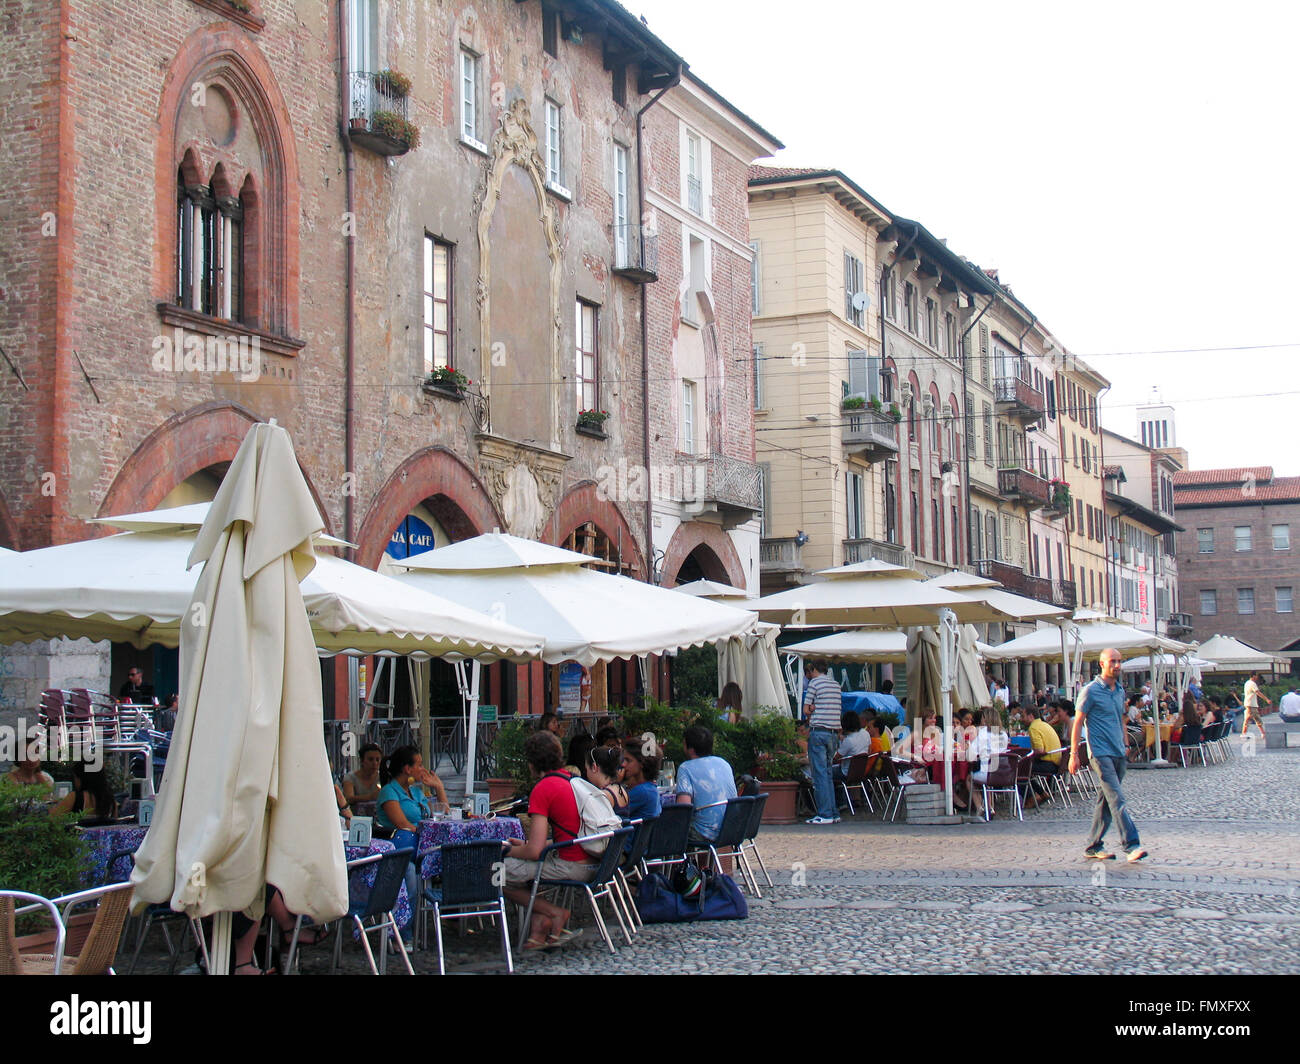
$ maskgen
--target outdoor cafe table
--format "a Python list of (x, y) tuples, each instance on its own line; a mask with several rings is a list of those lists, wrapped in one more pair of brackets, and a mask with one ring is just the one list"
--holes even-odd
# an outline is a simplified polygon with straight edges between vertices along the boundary
[(513, 817), (494, 817), (463, 820), (443, 819), (424, 819), (419, 822), (417, 854), (421, 855), (420, 875), (423, 880), (440, 875), (442, 859), (441, 849), (443, 845), (483, 840), (498, 840), (503, 842), (512, 838), (524, 840), (525, 836), (521, 821)]
[[(126, 881), (130, 876), (131, 862), (121, 859), (110, 871), (108, 864), (114, 854), (125, 852), (135, 853), (143, 841), (147, 828), (133, 824), (124, 824), (81, 829), (81, 835), (89, 856), (89, 866), (85, 879), (86, 888)], [(363, 903), (376, 878), (379, 861), (354, 871), (349, 887), (351, 901)], [(346, 860), (351, 861), (373, 855), (392, 851), (395, 847), (391, 841), (374, 838), (368, 846), (345, 845)], [(411, 903), (403, 883), (394, 912), (399, 926), (406, 926), (411, 920)]]
[[(1155, 741), (1154, 736), (1154, 724), (1145, 721), (1143, 725), (1144, 737), (1144, 745), (1149, 748), (1154, 746)], [(1161, 742), (1164, 747), (1168, 745), (1173, 726), (1172, 724), (1161, 724), (1160, 733)]]

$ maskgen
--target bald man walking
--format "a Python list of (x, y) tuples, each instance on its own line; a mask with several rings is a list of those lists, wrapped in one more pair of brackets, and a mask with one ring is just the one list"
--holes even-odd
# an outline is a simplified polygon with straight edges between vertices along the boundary
[(1101, 677), (1086, 686), (1081, 693), (1071, 731), (1069, 773), (1076, 774), (1080, 766), (1078, 747), (1085, 719), (1088, 727), (1088, 744), (1091, 766), (1100, 781), (1085, 857), (1098, 860), (1114, 859), (1115, 855), (1104, 848), (1103, 839), (1113, 820), (1117, 824), (1128, 862), (1133, 863), (1147, 857), (1147, 850), (1141, 846), (1137, 827), (1128, 812), (1121, 786), (1126, 766), (1124, 719), (1125, 695), (1119, 679), (1123, 658), (1118, 650), (1109, 647), (1100, 655)]

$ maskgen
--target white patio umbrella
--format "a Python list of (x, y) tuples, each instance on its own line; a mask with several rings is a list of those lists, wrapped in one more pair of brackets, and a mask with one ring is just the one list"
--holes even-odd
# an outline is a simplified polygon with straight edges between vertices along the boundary
[[(116, 535), (55, 546), (0, 558), (0, 643), (67, 636), (127, 642), (141, 648), (156, 644), (171, 647), (179, 645), (180, 625), (200, 575), (186, 567), (208, 503), (166, 511), (103, 519), (103, 523), (134, 529)], [(388, 651), (425, 656), (459, 655), (521, 659), (538, 653), (541, 638), (338, 558), (321, 554), (300, 587), (317, 647), (327, 653), (373, 653)], [(317, 536), (315, 543), (339, 541)]]
[[(1211, 664), (1197, 655), (1183, 655), (1163, 654), (1156, 657), (1154, 661), (1162, 668), (1173, 669), (1185, 666), (1194, 669), (1201, 669)], [(1153, 668), (1153, 659), (1149, 654), (1125, 660), (1122, 667), (1122, 672), (1138, 672), (1149, 671)]]
[(1289, 659), (1260, 650), (1236, 638), (1217, 634), (1199, 645), (1196, 652), (1199, 657), (1205, 660), (1204, 671), (1215, 672), (1246, 672), (1258, 670), (1262, 672), (1289, 671), (1290, 667)]
[[(338, 917), (348, 909), (346, 874), (328, 761), (320, 730), (321, 685), (315, 646), (298, 582), (316, 565), (312, 537), (324, 525), (297, 464), (288, 434), (273, 423), (253, 425), (236, 455), (189, 554), (189, 566), (205, 562), (181, 631), (180, 680), (182, 703), (153, 822), (138, 853), (132, 876), (135, 907), (162, 902), (193, 917), (244, 911), (260, 919), (267, 882), (278, 886), (290, 911), (321, 921)], [(210, 965), (219, 973), (227, 968), (229, 917), (218, 922)]]
[(902, 630), (852, 629), (784, 646), (782, 652), (807, 657), (816, 657), (836, 661), (867, 664), (905, 664), (907, 659), (907, 634)]
[(755, 633), (731, 637), (717, 643), (719, 691), (729, 682), (736, 682), (742, 691), (742, 715), (747, 718), (753, 717), (758, 707), (771, 707), (786, 715), (790, 715), (789, 695), (783, 679), (776, 642), (781, 630), (778, 625), (759, 622)]
[[(459, 602), (506, 622), (543, 634), (542, 660), (551, 665), (572, 661), (588, 666), (601, 661), (663, 653), (755, 633), (758, 622), (754, 613), (624, 577), (594, 571), (585, 567), (594, 557), (495, 531), (393, 562), (396, 580)], [(471, 788), (477, 727), (470, 727), (467, 788)], [(477, 718), (477, 688), (469, 693), (471, 721)]]
[[(954, 682), (958, 623), (1005, 619), (1005, 615), (992, 605), (922, 581), (917, 571), (872, 559), (856, 564), (820, 571), (818, 581), (759, 599), (752, 605), (765, 620), (788, 624), (856, 626), (872, 625), (891, 628), (938, 627), (941, 646), (940, 689), (946, 693)], [(945, 762), (951, 762), (951, 701), (941, 697), (945, 727)], [(948, 791), (948, 813), (952, 813), (952, 794)]]
[(929, 579), (925, 582), (984, 602), (1001, 613), (1006, 620), (1025, 622), (1069, 617), (1069, 611), (1031, 598), (1006, 591), (995, 581), (956, 570)]
[(746, 600), (748, 596), (745, 589), (709, 580), (701, 579), (677, 586), (672, 589), (685, 594), (722, 601)]

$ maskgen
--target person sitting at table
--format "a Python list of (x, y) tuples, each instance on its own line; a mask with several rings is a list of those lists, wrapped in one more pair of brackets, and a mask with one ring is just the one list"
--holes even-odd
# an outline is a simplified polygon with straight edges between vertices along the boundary
[[(254, 950), (260, 928), (260, 921), (254, 921), (241, 912), (233, 913), (231, 929), (234, 947), (235, 961), (232, 974), (241, 975), (266, 975), (274, 972), (260, 970), (254, 958)], [(265, 890), (266, 911), (279, 931), (281, 952), (287, 953), (292, 941), (293, 932), (297, 921), (297, 914), (290, 912), (279, 889), (267, 883)], [(320, 945), (329, 938), (329, 927), (312, 925), (299, 931), (298, 947)]]
[(1198, 726), (1202, 724), (1202, 717), (1195, 699), (1188, 691), (1183, 697), (1181, 719), (1182, 726)]
[(563, 728), (559, 717), (555, 712), (548, 710), (539, 717), (536, 730), (539, 731), (548, 731), (558, 736)]
[(600, 747), (607, 747), (617, 749), (622, 746), (622, 739), (617, 728), (611, 725), (606, 725), (597, 729), (595, 736), (595, 746)]
[(1041, 777), (1055, 776), (1059, 770), (1061, 744), (1055, 732), (1040, 716), (1037, 707), (1022, 707), (1021, 716), (1026, 723), (1031, 746), (1036, 755), (1031, 766), (1031, 781), (1033, 788), (1025, 801), (1025, 808), (1034, 808), (1040, 801), (1050, 800), (1050, 785), (1044, 783)]
[(1202, 711), (1202, 726), (1208, 726), (1219, 723), (1222, 719), (1216, 709), (1218, 701), (1212, 698), (1201, 703)]
[(111, 792), (106, 774), (103, 769), (91, 770), (82, 762), (74, 762), (72, 769), (74, 780), (73, 790), (53, 807), (51, 813), (58, 814), (73, 812), (86, 814), (83, 822), (112, 820), (117, 814), (117, 803)]
[(178, 706), (178, 696), (175, 692), (167, 696), (162, 705), (154, 714), (154, 721), (156, 730), (167, 733), (174, 732)]
[(742, 692), (740, 686), (733, 681), (726, 684), (723, 689), (715, 704), (719, 719), (727, 723), (734, 724), (740, 722), (742, 710)]
[(596, 744), (595, 739), (584, 731), (574, 735), (570, 740), (567, 752), (567, 760), (563, 770), (571, 776), (584, 777), (589, 754)]
[[(421, 754), (413, 745), (397, 748), (390, 756), (385, 771), (380, 773), (382, 785), (377, 800), (377, 825), (381, 830), (394, 832), (394, 841), (398, 840), (397, 832), (418, 833), (419, 821), (432, 815), (433, 808), (425, 788), (430, 788), (435, 792), (440, 811), (450, 813), (450, 806), (441, 779), (423, 768)], [(416, 844), (413, 838), (405, 841), (397, 847)]]
[(597, 787), (615, 810), (628, 805), (628, 793), (620, 781), (623, 774), (623, 753), (621, 747), (611, 747), (602, 745), (592, 749), (588, 756), (584, 776), (593, 786)]
[(867, 719), (865, 727), (869, 737), (868, 752), (880, 755), (872, 764), (868, 775), (875, 776), (884, 776), (896, 787), (898, 783), (897, 768), (890, 754), (892, 743), (888, 730), (874, 714)]
[(47, 792), (53, 793), (54, 788), (54, 778), (40, 767), (42, 763), (39, 757), (33, 756), (17, 762), (5, 777), (9, 782), (22, 786), (40, 786)]
[(863, 730), (859, 713), (850, 710), (841, 713), (841, 730), (843, 738), (839, 747), (832, 759), (832, 780), (837, 791), (846, 778), (846, 763), (856, 755), (870, 752), (873, 742), (870, 733)]
[(381, 788), (380, 771), (383, 759), (381, 749), (377, 744), (367, 743), (361, 747), (359, 754), (360, 764), (357, 770), (349, 772), (343, 777), (342, 788), (344, 797), (350, 807), (359, 802), (377, 802)]
[(128, 671), (128, 679), (119, 687), (119, 700), (129, 704), (150, 706), (154, 704), (154, 688), (152, 684), (144, 683), (142, 670), (137, 666), (131, 666)]
[(649, 819), (657, 818), (661, 810), (661, 801), (656, 783), (660, 769), (660, 760), (654, 743), (635, 738), (625, 740), (623, 748), (624, 757), (622, 782), (626, 789), (627, 803), (614, 810), (626, 820)]
[(716, 804), (737, 797), (734, 776), (730, 765), (723, 759), (713, 755), (713, 733), (708, 729), (697, 724), (685, 729), (683, 737), (687, 760), (678, 770), (676, 784), (676, 802), (696, 807), (688, 834), (688, 842), (707, 845), (715, 840), (724, 815), (725, 805)]
[(342, 790), (336, 782), (333, 786), (337, 810), (339, 815), (350, 825), (353, 814)]
[[(548, 844), (548, 830), (553, 830), (556, 843), (570, 842), (582, 834), (581, 818), (568, 774), (561, 772), (563, 751), (558, 738), (548, 731), (538, 731), (528, 737), (524, 745), (524, 756), (531, 774), (539, 779), (529, 795), (530, 820), (527, 840), (510, 839), (504, 864), (506, 897), (523, 907), (528, 906), (532, 885), (539, 872), (541, 883), (553, 880), (591, 880), (598, 865), (579, 845), (565, 846), (547, 853), (544, 862), (541, 857)], [(555, 905), (540, 893), (536, 897), (524, 949), (530, 951), (565, 944), (578, 934), (567, 929), (570, 911)]]
[(1059, 698), (1053, 703), (1051, 716), (1048, 721), (1057, 732), (1063, 746), (1068, 746), (1073, 722), (1073, 718), (1075, 710), (1073, 700), (1066, 698)]
[[(1007, 735), (999, 729), (995, 730), (983, 724), (983, 712), (976, 710), (972, 715), (976, 733), (969, 746), (968, 755), (974, 767), (969, 776), (970, 802), (974, 815), (984, 816), (982, 785), (988, 781), (989, 775), (995, 768), (998, 755), (1005, 753), (1008, 748)], [(989, 816), (994, 815), (990, 809)], [(997, 719), (991, 715), (989, 719)]]

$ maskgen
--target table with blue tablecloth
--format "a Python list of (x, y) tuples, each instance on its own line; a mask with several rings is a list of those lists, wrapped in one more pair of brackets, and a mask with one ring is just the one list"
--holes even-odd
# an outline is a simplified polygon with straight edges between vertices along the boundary
[[(364, 906), (376, 879), (380, 862), (376, 861), (353, 871), (349, 878), (349, 907)], [(393, 842), (373, 837), (368, 846), (345, 845), (345, 859), (350, 862), (370, 856), (391, 852), (396, 849)], [(412, 919), (411, 901), (404, 882), (399, 890), (398, 898), (393, 913), (399, 927), (406, 927)], [(358, 940), (361, 934), (353, 924), (353, 938)]]
[(420, 877), (426, 880), (440, 875), (442, 860), (441, 847), (445, 845), (484, 840), (497, 840), (503, 842), (512, 838), (526, 840), (521, 820), (513, 817), (493, 817), (456, 820), (452, 819), (423, 819), (419, 824), (417, 852), (420, 856)]

